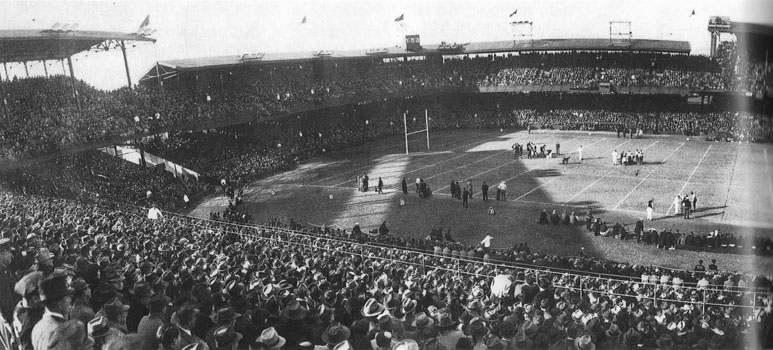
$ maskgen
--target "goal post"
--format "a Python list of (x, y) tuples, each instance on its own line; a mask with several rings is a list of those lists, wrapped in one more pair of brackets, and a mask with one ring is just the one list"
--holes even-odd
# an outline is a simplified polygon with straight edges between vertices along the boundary
[(424, 133), (426, 134), (427, 150), (431, 149), (430, 148), (429, 130), (428, 115), (428, 111), (429, 110), (425, 109), (425, 127), (424, 129), (408, 132), (407, 121), (407, 113), (405, 112), (403, 113), (404, 125), (405, 150), (405, 154), (409, 154), (409, 147), (408, 136), (415, 134)]

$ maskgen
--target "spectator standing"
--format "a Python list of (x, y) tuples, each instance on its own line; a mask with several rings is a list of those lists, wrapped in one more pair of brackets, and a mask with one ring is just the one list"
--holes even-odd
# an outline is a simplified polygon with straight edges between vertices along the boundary
[(579, 162), (582, 163), (583, 161), (583, 150), (582, 146), (579, 146), (578, 151)]
[(677, 195), (675, 198), (673, 203), (675, 212), (675, 216), (678, 216), (679, 214), (680, 207), (682, 207), (682, 198), (680, 194), (677, 194)]
[(653, 214), (654, 210), (654, 199), (650, 199), (648, 202), (646, 211), (647, 215), (647, 220), (651, 221), (652, 219)]
[(148, 210), (147, 218), (152, 220), (156, 220), (163, 217), (162, 211), (161, 213), (160, 208), (159, 210), (155, 204)]
[(67, 286), (66, 275), (54, 274), (40, 281), (39, 286), (40, 301), (45, 306), (45, 311), (41, 319), (37, 322), (33, 328), (31, 337), (34, 350), (47, 350), (52, 344), (52, 337), (57, 328), (66, 321), (65, 314), (70, 310), (72, 290)]
[(688, 197), (686, 196), (685, 196), (682, 201), (682, 209), (684, 213), (684, 219), (690, 219), (691, 203)]

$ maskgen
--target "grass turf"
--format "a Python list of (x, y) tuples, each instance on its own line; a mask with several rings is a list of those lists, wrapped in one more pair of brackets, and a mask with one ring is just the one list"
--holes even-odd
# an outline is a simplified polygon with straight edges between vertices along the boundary
[[(508, 247), (518, 243), (528, 243), (533, 252), (577, 255), (582, 249), (591, 256), (637, 264), (651, 264), (676, 268), (690, 268), (699, 260), (717, 259), (721, 269), (766, 274), (773, 270), (773, 258), (747, 255), (684, 251), (664, 251), (632, 241), (621, 242), (612, 238), (595, 237), (580, 226), (543, 226), (536, 223), (540, 210), (574, 211), (583, 220), (588, 207), (606, 222), (625, 224), (630, 231), (636, 219), (645, 217), (644, 209), (649, 198), (655, 200), (655, 221), (645, 221), (645, 227), (705, 233), (716, 229), (741, 235), (773, 235), (773, 186), (771, 182), (773, 175), (767, 153), (773, 150), (769, 145), (707, 142), (678, 136), (646, 136), (640, 139), (624, 139), (608, 133), (538, 131), (533, 133), (490, 130), (431, 132), (432, 149), (426, 150), (426, 139), (412, 136), (409, 143), (413, 153), (405, 156), (403, 139), (398, 137), (380, 140), (306, 161), (294, 170), (245, 185), (245, 203), (241, 210), (249, 212), (259, 223), (276, 217), (286, 221), (292, 218), (303, 224), (337, 226), (349, 230), (357, 221), (364, 229), (376, 228), (385, 220), (392, 233), (406, 237), (425, 237), (433, 226), (451, 230), (455, 239), (476, 245), (487, 234), (493, 235), (493, 247)], [(554, 149), (557, 142), (561, 144), (561, 153), (571, 156), (570, 165), (560, 165), (561, 159), (514, 159), (510, 147), (515, 141), (524, 144), (529, 141)], [(686, 194), (694, 190), (698, 198), (698, 209), (690, 221), (675, 216), (672, 202), (677, 193)], [(461, 201), (450, 197), (449, 185), (452, 178), (464, 184), (471, 178), (476, 192), (468, 208), (463, 208)], [(631, 151), (643, 148), (645, 165), (640, 166), (612, 166), (612, 149)], [(220, 193), (205, 199), (191, 214), (207, 218), (210, 211), (222, 210), (227, 203)], [(368, 173), (371, 190), (381, 176), (385, 184), (384, 194), (356, 190), (356, 175)], [(430, 199), (420, 199), (414, 192), (414, 182), (419, 175), (430, 184), (434, 194)], [(501, 180), (507, 183), (507, 201), (495, 201), (495, 187)], [(482, 180), (491, 186), (489, 202), (482, 202), (480, 194)], [(404, 176), (409, 184), (409, 195), (403, 195), (399, 185)], [(579, 164), (577, 150), (582, 145), (584, 161)], [(489, 205), (497, 210), (495, 217), (487, 215)], [(407, 205), (398, 205), (402, 198)]]

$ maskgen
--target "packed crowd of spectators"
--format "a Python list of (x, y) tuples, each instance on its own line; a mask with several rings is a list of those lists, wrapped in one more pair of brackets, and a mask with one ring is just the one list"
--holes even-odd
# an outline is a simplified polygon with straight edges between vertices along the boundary
[(4, 320), (13, 320), (14, 332), (2, 334), (21, 348), (180, 349), (186, 346), (220, 349), (337, 348), (371, 349), (398, 346), (402, 349), (544, 349), (553, 348), (710, 349), (771, 347), (770, 282), (767, 278), (712, 271), (685, 271), (529, 253), (522, 249), (497, 250), (429, 239), (404, 239), (388, 235), (353, 237), (349, 231), (320, 228), (308, 230), (271, 221), (268, 226), (248, 227), (166, 214), (156, 220), (147, 218), (142, 208), (112, 207), (43, 197), (4, 193), (0, 202), (0, 278), (0, 310)]
[(162, 208), (173, 210), (181, 209), (185, 206), (184, 196), (192, 197), (210, 191), (212, 186), (203, 181), (184, 176), (176, 177), (162, 169), (151, 167), (143, 167), (96, 150), (63, 156), (22, 167), (0, 171), (0, 188), (18, 192), (65, 198), (89, 200), (104, 200), (146, 206), (157, 205)]
[(719, 44), (717, 51), (717, 62), (722, 69), (727, 73), (729, 89), (734, 91), (751, 93), (756, 96), (773, 96), (773, 67), (764, 61), (753, 58), (748, 52), (742, 51), (738, 52), (737, 43), (732, 41), (726, 41)]
[(158, 132), (192, 125), (225, 123), (230, 120), (260, 120), (337, 101), (357, 102), (378, 100), (391, 95), (427, 93), (445, 89), (475, 89), (481, 85), (561, 84), (583, 89), (596, 88), (601, 81), (623, 86), (653, 86), (725, 89), (770, 90), (770, 77), (764, 65), (734, 54), (735, 49), (722, 50), (730, 57), (713, 61), (701, 56), (676, 56), (655, 54), (561, 53), (548, 54), (528, 53), (505, 57), (447, 58), (387, 62), (379, 60), (321, 60), (221, 68), (180, 75), (166, 81), (164, 87), (146, 85), (103, 92), (77, 80), (74, 86), (81, 106), (80, 112), (68, 76), (22, 78), (3, 83), (9, 115), (3, 119), (0, 131), (0, 159), (12, 160), (33, 156), (81, 145)]

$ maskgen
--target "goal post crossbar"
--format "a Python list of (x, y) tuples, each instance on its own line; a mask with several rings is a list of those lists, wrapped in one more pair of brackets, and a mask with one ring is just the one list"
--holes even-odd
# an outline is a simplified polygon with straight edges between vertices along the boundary
[(407, 135), (411, 135), (419, 133), (423, 133), (427, 131), (429, 129), (424, 129), (416, 131), (408, 133), (407, 134)]
[(407, 126), (407, 113), (403, 113), (404, 125), (405, 147), (406, 154), (409, 154), (408, 136), (411, 135), (421, 133), (426, 133), (427, 145), (427, 149), (430, 150), (429, 129), (428, 116), (428, 112), (425, 108), (425, 128), (420, 130), (414, 131), (409, 133)]

